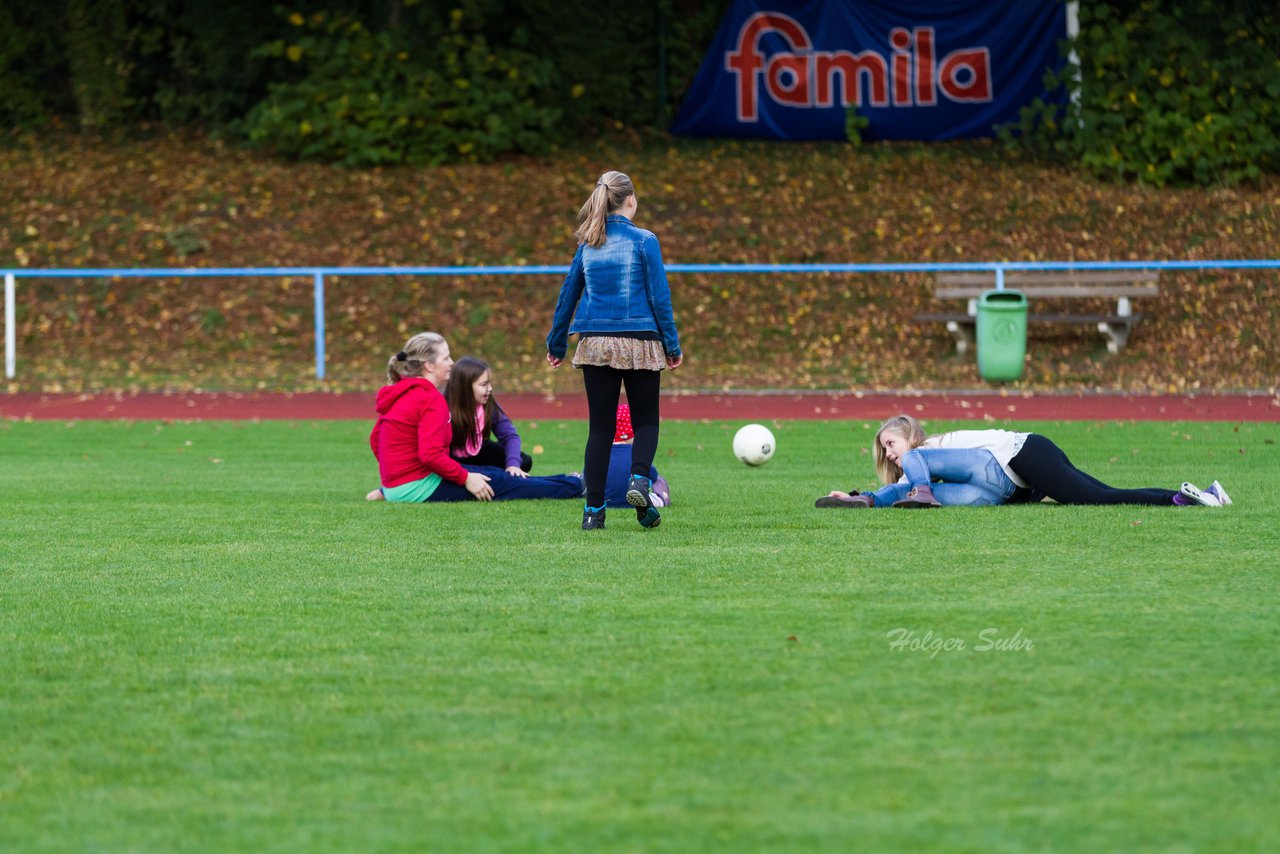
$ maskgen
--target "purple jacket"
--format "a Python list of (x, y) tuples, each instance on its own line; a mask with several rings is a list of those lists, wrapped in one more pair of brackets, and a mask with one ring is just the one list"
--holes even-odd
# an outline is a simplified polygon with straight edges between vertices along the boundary
[[(512, 421), (498, 404), (496, 417), (492, 425), (486, 425), (485, 435), (491, 430), (503, 450), (505, 458), (505, 467), (520, 467), (522, 461), (521, 457), (522, 449), (520, 437)], [(451, 450), (451, 456), (457, 459), (462, 459), (466, 457), (465, 451)]]

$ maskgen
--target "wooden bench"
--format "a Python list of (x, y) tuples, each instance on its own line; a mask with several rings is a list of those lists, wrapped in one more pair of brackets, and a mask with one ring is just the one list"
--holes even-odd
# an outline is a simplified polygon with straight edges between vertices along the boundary
[[(1107, 298), (1116, 300), (1116, 311), (1111, 314), (1086, 314), (1059, 312), (1029, 313), (1028, 320), (1030, 324), (1078, 324), (1093, 325), (1105, 336), (1108, 351), (1114, 355), (1123, 348), (1133, 327), (1142, 316), (1132, 312), (1131, 298), (1157, 296), (1159, 291), (1159, 271), (1118, 270), (1114, 271), (1005, 271), (1004, 287), (1025, 293), (1029, 300), (1073, 298)], [(965, 299), (968, 310), (964, 313), (922, 313), (915, 316), (916, 322), (943, 322), (955, 338), (957, 352), (963, 354), (973, 348), (978, 298), (982, 293), (995, 287), (995, 272), (945, 272), (937, 274), (934, 286), (935, 296), (940, 300)]]

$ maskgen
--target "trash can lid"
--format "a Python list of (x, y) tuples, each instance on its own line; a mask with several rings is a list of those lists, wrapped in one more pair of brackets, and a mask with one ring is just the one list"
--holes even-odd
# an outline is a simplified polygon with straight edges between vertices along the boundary
[(1023, 292), (1015, 290), (993, 290), (984, 291), (980, 297), (980, 305), (996, 305), (1001, 308), (1010, 308), (1026, 304), (1026, 297)]

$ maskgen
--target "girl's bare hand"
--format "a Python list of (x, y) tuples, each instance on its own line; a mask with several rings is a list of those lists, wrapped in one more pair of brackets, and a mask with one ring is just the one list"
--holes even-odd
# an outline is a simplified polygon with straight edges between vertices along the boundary
[(465, 487), (477, 500), (484, 501), (490, 501), (493, 497), (493, 488), (489, 485), (490, 477), (474, 472), (469, 472), (466, 479)]

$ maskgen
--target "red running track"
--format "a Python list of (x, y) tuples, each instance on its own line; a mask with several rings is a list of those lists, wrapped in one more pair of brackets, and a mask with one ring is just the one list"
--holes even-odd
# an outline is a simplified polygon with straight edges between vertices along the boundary
[[(663, 419), (763, 421), (779, 419), (883, 419), (902, 412), (924, 419), (961, 420), (1160, 420), (1250, 422), (1280, 422), (1280, 394), (1187, 395), (1051, 394), (958, 392), (884, 393), (670, 394), (663, 397)], [(131, 419), (147, 420), (372, 419), (372, 393), (144, 393), (50, 394), (29, 393), (0, 395), (0, 419), (20, 420)], [(585, 419), (587, 410), (582, 395), (511, 394), (500, 397), (504, 408), (516, 419)]]

